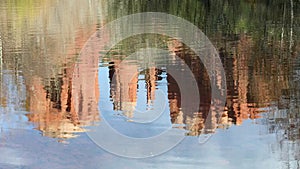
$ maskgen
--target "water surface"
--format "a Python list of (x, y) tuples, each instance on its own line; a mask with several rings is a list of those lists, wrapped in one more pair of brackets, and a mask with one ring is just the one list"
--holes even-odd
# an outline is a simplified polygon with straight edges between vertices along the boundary
[[(0, 110), (0, 168), (190, 168), (299, 168), (300, 129), (299, 124), (300, 76), (299, 43), (299, 19), (300, 5), (299, 1), (242, 1), (238, 2), (220, 1), (167, 1), (163, 2), (153, 1), (82, 1), (78, 0), (70, 1), (3, 0), (0, 4), (0, 59), (1, 63)], [(191, 50), (177, 39), (155, 34), (147, 34), (131, 37), (120, 42), (111, 50), (97, 49), (93, 57), (79, 55), (89, 37), (107, 23), (120, 17), (139, 12), (162, 12), (181, 17), (191, 22), (204, 32), (218, 52), (225, 70), (227, 90), (226, 104), (221, 113), (209, 115), (211, 92), (208, 75), (202, 63)], [(159, 156), (143, 159), (131, 159), (119, 157), (103, 150), (92, 141), (85, 132), (102, 123), (104, 118), (109, 121), (112, 127), (125, 135), (142, 138), (156, 135), (171, 127), (184, 132), (187, 137), (178, 146)], [(191, 91), (191, 97), (186, 102), (199, 107), (196, 111), (190, 110), (190, 106), (182, 103), (181, 92), (177, 83), (170, 73), (171, 68), (185, 75), (190, 70), (194, 76), (182, 76), (183, 80), (188, 82), (194, 79), (199, 87), (198, 91)], [(150, 125), (140, 124), (139, 113), (159, 108), (163, 105), (163, 113)], [(168, 53), (148, 53), (156, 59), (149, 61), (130, 56), (146, 47), (163, 49)], [(198, 144), (198, 136), (214, 135), (204, 144)], [(194, 102), (193, 92), (199, 92), (201, 102)], [(105, 41), (110, 41), (114, 34), (102, 35)], [(126, 79), (133, 71), (134, 75), (130, 80)], [(168, 67), (160, 65), (168, 62)], [(163, 94), (165, 102), (161, 99)]]

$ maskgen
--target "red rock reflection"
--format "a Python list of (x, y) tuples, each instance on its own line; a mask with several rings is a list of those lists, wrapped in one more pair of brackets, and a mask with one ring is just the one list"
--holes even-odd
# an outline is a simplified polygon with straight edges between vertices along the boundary
[[(42, 131), (43, 135), (58, 138), (69, 138), (76, 137), (75, 132), (85, 132), (84, 126), (92, 125), (99, 120), (98, 100), (99, 98), (98, 71), (98, 50), (94, 51), (87, 48), (86, 54), (90, 54), (93, 53), (93, 55), (86, 55), (83, 53), (80, 58), (80, 62), (65, 67), (62, 74), (47, 80), (36, 77), (33, 77), (28, 86), (28, 98), (27, 109), (31, 112), (27, 116), (30, 122), (35, 123), (38, 130)], [(84, 45), (85, 41), (88, 37), (89, 33), (78, 32), (75, 47), (70, 49), (68, 55), (73, 55), (76, 51), (72, 50)]]
[[(174, 68), (184, 72), (179, 65), (171, 65), (164, 70), (167, 75), (166, 79), (168, 83), (167, 85), (170, 115), (170, 119), (174, 126), (187, 130), (187, 135), (195, 136), (207, 133), (214, 133), (217, 128), (227, 128), (233, 124), (240, 125), (244, 120), (249, 118), (254, 119), (259, 117), (259, 111), (256, 105), (249, 103), (248, 90), (249, 83), (248, 70), (246, 66), (242, 69), (238, 68), (237, 65), (246, 65), (248, 56), (238, 57), (235, 53), (230, 58), (222, 48), (219, 53), (224, 63), (225, 70), (227, 74), (227, 100), (225, 108), (213, 108), (210, 114), (211, 92), (209, 77), (205, 68), (198, 57), (176, 40), (172, 40), (168, 46), (169, 50), (182, 59), (192, 72), (196, 80), (200, 95), (200, 103), (196, 102), (193, 96), (196, 91), (188, 91), (189, 98), (186, 99), (187, 105), (182, 105), (181, 92), (176, 80), (168, 73), (168, 69)], [(65, 138), (75, 137), (74, 133), (84, 131), (83, 127), (91, 125), (100, 120), (98, 106), (99, 99), (98, 68), (98, 55), (99, 49), (94, 46), (102, 46), (98, 42), (96, 37), (94, 37), (92, 46), (88, 46), (82, 51), (86, 57), (81, 57), (79, 63), (65, 68), (62, 75), (52, 79), (46, 84), (38, 77), (33, 78), (30, 89), (28, 93), (29, 100), (28, 105), (31, 114), (28, 114), (29, 121), (34, 122), (38, 129), (42, 131), (44, 135), (52, 137)], [(139, 75), (143, 74), (145, 82), (147, 102), (144, 104), (149, 104), (155, 100), (155, 94), (157, 83), (160, 79), (162, 71), (154, 67), (139, 72), (139, 65), (133, 62), (127, 63), (122, 63), (122, 59), (112, 59), (109, 66), (110, 96), (113, 101), (113, 109), (117, 111), (123, 111), (124, 115), (130, 118), (134, 117), (134, 112), (137, 102), (137, 98)], [(252, 40), (242, 36), (237, 47), (239, 50), (249, 50), (251, 49), (245, 49)], [(199, 106), (198, 110), (189, 109), (195, 104)], [(188, 77), (182, 77), (184, 81), (189, 81)], [(221, 81), (217, 81), (217, 85), (220, 85)], [(101, 38), (108, 40), (105, 36)]]

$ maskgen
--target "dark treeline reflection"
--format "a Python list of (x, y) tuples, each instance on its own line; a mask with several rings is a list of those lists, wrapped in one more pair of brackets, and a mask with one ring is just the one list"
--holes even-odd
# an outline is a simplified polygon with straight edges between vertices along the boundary
[[(147, 94), (147, 100), (151, 103), (155, 98), (156, 84), (166, 75), (170, 115), (170, 119), (173, 124), (183, 124), (183, 128), (187, 130), (187, 135), (198, 136), (204, 127), (205, 121), (209, 121), (206, 133), (213, 132), (218, 128), (227, 128), (233, 125), (242, 125), (244, 120), (263, 117), (270, 133), (277, 133), (283, 150), (298, 152), (300, 138), (299, 109), (299, 82), (300, 78), (299, 39), (300, 4), (298, 0), (263, 0), (257, 1), (253, 0), (231, 1), (227, 0), (213, 1), (209, 0), (163, 1), (154, 0), (137, 1), (133, 0), (125, 1), (114, 0), (110, 1), (39, 1), (29, 0), (31, 6), (16, 1), (5, 1), (1, 5), (10, 7), (1, 9), (0, 24), (1, 91), (1, 107), (7, 107), (15, 103), (15, 108), (28, 111), (27, 117), (45, 136), (64, 138), (74, 137), (74, 133), (84, 131), (84, 126), (92, 125), (99, 120), (98, 100), (99, 96), (98, 79), (98, 62), (111, 61), (109, 69), (110, 73), (115, 75), (117, 82), (122, 82), (122, 74), (126, 74), (126, 69), (119, 73), (116, 68), (123, 58), (113, 58), (123, 53), (130, 54), (146, 43), (144, 37), (136, 38), (137, 42), (125, 42), (116, 47), (117, 52), (100, 59), (92, 57), (82, 58), (77, 62), (80, 50), (91, 34), (104, 24), (112, 20), (128, 14), (150, 11), (155, 12), (164, 12), (184, 18), (198, 26), (208, 37), (219, 52), (226, 72), (227, 92), (226, 105), (222, 114), (218, 115), (207, 116), (210, 99), (210, 89), (208, 78), (204, 68), (189, 49), (178, 41), (157, 36), (153, 39), (146, 37), (151, 41), (152, 47), (159, 47), (164, 48), (180, 57), (193, 71), (201, 93), (201, 100), (199, 112), (182, 112), (180, 91), (176, 83), (166, 70), (161, 70), (154, 67), (141, 72), (146, 82)], [(139, 80), (137, 75), (131, 85), (110, 84), (110, 93), (113, 103), (114, 110), (126, 110), (128, 116), (132, 116), (129, 109), (137, 103), (137, 84)], [(15, 95), (21, 95), (19, 91), (26, 89), (26, 96), (13, 101), (16, 97), (9, 93), (11, 86), (15, 86), (16, 90)], [(295, 153), (292, 158), (300, 159), (299, 154)], [(129, 69), (136, 69), (137, 65), (130, 65)]]

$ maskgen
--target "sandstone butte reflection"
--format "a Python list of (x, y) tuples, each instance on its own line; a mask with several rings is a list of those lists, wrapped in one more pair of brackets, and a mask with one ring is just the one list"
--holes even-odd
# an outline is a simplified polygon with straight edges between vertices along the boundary
[[(217, 110), (213, 110), (211, 114), (208, 113), (209, 111), (211, 97), (209, 79), (204, 67), (198, 58), (192, 55), (190, 51), (185, 49), (182, 44), (175, 40), (168, 46), (169, 50), (185, 61), (185, 62), (192, 71), (198, 84), (200, 96), (199, 110), (198, 112), (182, 111), (184, 109), (181, 105), (181, 95), (180, 90), (174, 78), (169, 74), (167, 74), (168, 90), (168, 97), (170, 112), (170, 116), (171, 122), (180, 128), (187, 130), (187, 135), (196, 136), (200, 134), (203, 128), (205, 133), (214, 133), (217, 128), (227, 128), (233, 124), (240, 125), (242, 124), (243, 120), (259, 118), (259, 113), (261, 112), (255, 104), (249, 102), (247, 95), (248, 93), (248, 78), (249, 73), (247, 67), (247, 56), (241, 57), (237, 57), (237, 53), (231, 57), (225, 56), (224, 51), (220, 50), (220, 55), (222, 56), (226, 72), (229, 75), (227, 80), (228, 90), (227, 94), (228, 94), (226, 106), (225, 108), (218, 108), (221, 113), (217, 113)], [(133, 111), (137, 103), (138, 79), (138, 64), (129, 64), (122, 67), (120, 59), (115, 59), (110, 64), (109, 71), (111, 98), (113, 99), (114, 109), (123, 111), (125, 116), (131, 118), (134, 116)], [(145, 80), (147, 92), (147, 103), (151, 102), (155, 97), (156, 83), (160, 80), (161, 70), (160, 70), (153, 67), (139, 73), (145, 75)], [(241, 39), (237, 47), (239, 49), (250, 50), (249, 45), (251, 39), (241, 36)], [(127, 78), (131, 71), (135, 71), (136, 76), (133, 77), (129, 83)], [(243, 71), (238, 71), (237, 62), (244, 66)], [(196, 102), (191, 97), (187, 102)], [(180, 71), (180, 65), (175, 65)]]
[[(92, 125), (99, 120), (98, 103), (99, 96), (98, 77), (98, 55), (93, 55), (93, 57), (80, 57), (80, 64), (72, 64), (65, 67), (63, 71), (63, 74), (55, 78), (50, 79), (49, 85), (43, 85), (42, 80), (44, 80), (37, 77), (33, 77), (28, 91), (29, 95), (29, 108), (30, 114), (27, 115), (29, 120), (30, 121), (36, 124), (36, 128), (42, 132), (44, 136), (59, 138), (72, 138), (78, 136), (74, 133), (85, 131), (84, 126)], [(74, 48), (71, 49), (81, 48), (91, 33), (79, 31), (76, 36), (76, 43)], [(68, 55), (72, 55), (77, 51), (69, 50)], [(96, 31), (96, 26), (92, 30)]]
[[(35, 124), (36, 129), (40, 130), (44, 136), (60, 138), (69, 138), (77, 136), (73, 133), (84, 131), (83, 126), (90, 125), (99, 120), (99, 115), (97, 109), (97, 100), (99, 93), (97, 89), (96, 73), (97, 69), (91, 70), (98, 64), (98, 60), (93, 57), (82, 61), (82, 65), (75, 65), (73, 61), (76, 57), (86, 41), (92, 33), (96, 31), (96, 26), (103, 26), (105, 19), (100, 19), (106, 8), (100, 12), (98, 10), (99, 5), (104, 5), (102, 1), (55, 1), (47, 1), (31, 3), (3, 2), (4, 8), (0, 16), (1, 24), (1, 33), (5, 51), (3, 51), (3, 68), (10, 70), (14, 70), (24, 76), (25, 81), (22, 85), (26, 85), (26, 105), (23, 107), (29, 112), (27, 115), (29, 121)], [(88, 88), (95, 86), (95, 90), (88, 90)], [(12, 5), (11, 9), (6, 8), (6, 5)], [(84, 81), (89, 81), (90, 83), (83, 84)], [(20, 70), (18, 65), (22, 65)], [(83, 73), (90, 72), (89, 75)], [(1, 105), (5, 107), (5, 103)]]
[[(28, 115), (29, 120), (37, 125), (37, 129), (43, 132), (44, 136), (59, 138), (71, 138), (76, 136), (75, 132), (85, 132), (84, 126), (92, 125), (100, 120), (98, 106), (99, 97), (98, 76), (98, 51), (92, 51), (92, 47), (87, 49), (87, 53), (92, 57), (81, 57), (79, 63), (66, 67), (62, 76), (51, 81), (49, 86), (43, 86), (40, 78), (33, 78), (31, 87), (29, 91), (30, 111)], [(225, 109), (221, 109), (221, 114), (217, 114), (214, 110), (211, 115), (208, 114), (211, 98), (209, 81), (208, 76), (200, 60), (184, 48), (182, 44), (176, 41), (172, 41), (169, 50), (185, 61), (192, 71), (198, 84), (200, 96), (199, 111), (197, 112), (181, 111), (184, 109), (181, 105), (181, 96), (179, 88), (175, 80), (171, 75), (167, 74), (168, 88), (168, 96), (171, 122), (180, 128), (187, 130), (187, 135), (194, 136), (201, 134), (201, 130), (205, 128), (204, 133), (214, 133), (217, 128), (227, 128), (234, 124), (238, 125), (242, 124), (243, 120), (259, 118), (259, 109), (255, 104), (251, 104), (247, 99), (248, 87), (248, 70), (246, 66), (240, 72), (235, 63), (239, 62), (242, 65), (247, 65), (247, 56), (241, 57), (236, 57), (237, 53), (229, 58), (224, 51), (220, 50), (220, 55), (223, 59), (225, 69), (227, 76), (227, 101)], [(147, 94), (147, 104), (155, 99), (156, 84), (160, 79), (162, 71), (153, 67), (138, 73), (138, 65), (127, 65), (120, 68), (121, 59), (114, 59), (109, 67), (110, 91), (114, 110), (119, 110), (123, 111), (124, 115), (130, 118), (134, 116), (133, 111), (137, 103), (138, 79), (138, 74), (144, 74), (145, 78)], [(246, 50), (250, 39), (242, 36), (237, 48)], [(128, 81), (128, 75), (131, 70), (136, 70), (135, 76), (131, 78), (130, 84)], [(190, 100), (187, 102), (194, 102), (194, 100)]]

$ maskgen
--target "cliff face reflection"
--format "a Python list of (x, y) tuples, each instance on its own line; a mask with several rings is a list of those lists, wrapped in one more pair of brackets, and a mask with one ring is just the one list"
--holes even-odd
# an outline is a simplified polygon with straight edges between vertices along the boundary
[(28, 120), (36, 124), (38, 130), (41, 130), (45, 136), (61, 138), (66, 138), (75, 137), (74, 133), (79, 132), (84, 132), (83, 126), (92, 125), (99, 120), (98, 101), (99, 97), (98, 78), (97, 69), (93, 69), (97, 66), (97, 58), (88, 58), (82, 61), (82, 63), (71, 68), (66, 68), (61, 76), (56, 79), (49, 80), (49, 84), (45, 86), (41, 85), (41, 80), (37, 78), (33, 78), (31, 82), (31, 86), (28, 91), (28, 102), (30, 114), (27, 114)]
[[(1, 31), (0, 36), (1, 52), (1, 73), (8, 70), (8, 75), (12, 75), (16, 74), (27, 79), (15, 86), (18, 91), (22, 84), (26, 89), (26, 96), (20, 98), (20, 102), (15, 104), (21, 106), (24, 101), (24, 106), (13, 111), (28, 111), (27, 115), (28, 120), (34, 124), (36, 129), (40, 130), (44, 136), (59, 138), (66, 138), (75, 137), (74, 133), (86, 131), (81, 126), (90, 125), (99, 120), (99, 115), (97, 110), (98, 88), (91, 90), (88, 89), (92, 86), (97, 87), (97, 70), (91, 70), (97, 66), (98, 61), (87, 58), (83, 60), (81, 65), (76, 65), (70, 60), (75, 60), (78, 53), (88, 38), (96, 29), (96, 20), (94, 17), (87, 20), (83, 17), (87, 15), (94, 16), (98, 2), (90, 2), (90, 8), (79, 8), (87, 5), (87, 3), (78, 1), (76, 6), (68, 2), (49, 2), (51, 1), (38, 2), (28, 1), (28, 3), (8, 2), (2, 2), (2, 6), (11, 5), (16, 7), (11, 10), (5, 9), (0, 16), (1, 20)], [(3, 93), (5, 89), (13, 87), (15, 83), (9, 83), (1, 89), (1, 94), (9, 100), (14, 98), (7, 94)], [(76, 20), (68, 19), (73, 10), (78, 11), (72, 16), (77, 18)], [(22, 20), (25, 24), (19, 23), (13, 24), (15, 20)], [(89, 72), (90, 74), (83, 75), (79, 72)], [(62, 14), (67, 11), (71, 12), (68, 15)], [(8, 36), (13, 32), (14, 36)], [(88, 81), (91, 83), (82, 83)], [(34, 32), (33, 36), (30, 32)]]
[[(130, 45), (134, 46), (135, 44), (131, 44), (133, 39), (128, 40), (120, 44), (103, 58), (93, 55), (93, 57), (81, 57), (79, 62), (77, 62), (63, 70), (61, 75), (55, 78), (49, 79), (48, 84), (43, 87), (41, 78), (33, 78), (31, 81), (31, 86), (28, 91), (28, 95), (29, 109), (31, 113), (27, 115), (29, 120), (37, 125), (37, 129), (43, 131), (44, 135), (52, 137), (64, 138), (75, 137), (74, 133), (86, 131), (83, 127), (96, 124), (100, 119), (100, 113), (106, 113), (98, 111), (98, 106), (100, 94), (100, 89), (98, 73), (98, 64), (107, 65), (101, 67), (107, 67), (109, 74), (107, 78), (110, 83), (109, 88), (104, 90), (109, 90), (112, 101), (114, 111), (120, 112), (129, 119), (135, 116), (134, 112), (136, 108), (142, 107), (146, 107), (145, 111), (152, 108), (156, 98), (155, 94), (158, 87), (164, 85), (167, 89), (167, 95), (170, 118), (170, 122), (176, 127), (186, 130), (186, 134), (192, 136), (196, 136), (200, 134), (213, 133), (219, 128), (227, 129), (232, 125), (241, 125), (244, 120), (260, 118), (262, 113), (267, 111), (268, 107), (276, 105), (276, 101), (278, 101), (278, 108), (284, 108), (288, 106), (284, 98), (289, 97), (289, 83), (286, 83), (286, 76), (289, 76), (289, 70), (280, 69), (279, 75), (270, 74), (270, 76), (261, 71), (261, 66), (252, 67), (249, 59), (253, 58), (253, 44), (252, 38), (242, 33), (237, 40), (227, 43), (234, 43), (234, 50), (228, 51), (223, 47), (219, 48), (219, 54), (222, 60), (226, 72), (227, 88), (227, 99), (225, 108), (218, 114), (209, 114), (211, 95), (210, 82), (205, 68), (197, 56), (188, 48), (178, 41), (171, 39), (167, 39), (165, 44), (160, 46), (169, 51), (169, 56), (160, 56), (156, 54), (156, 57), (167, 59), (166, 62), (172, 63), (175, 56), (179, 57), (182, 61), (192, 71), (197, 83), (200, 95), (200, 103), (196, 103), (191, 96), (187, 102), (195, 104), (199, 104), (199, 110), (195, 111), (189, 110), (189, 106), (182, 108), (181, 101), (181, 92), (175, 79), (168, 73), (168, 69), (174, 68), (184, 74), (184, 67), (175, 62), (168, 67), (160, 69), (153, 65), (149, 68), (143, 69), (138, 60), (132, 59), (124, 61), (131, 51)], [(278, 77), (278, 83), (266, 79)], [(273, 72), (274, 67), (270, 66), (263, 68)], [(190, 81), (189, 77), (183, 77), (186, 82)], [(150, 46), (154, 46), (158, 44), (154, 41)], [(148, 37), (137, 37), (137, 39), (150, 38)], [(279, 64), (274, 59), (272, 64)], [(278, 66), (286, 67), (281, 62)], [(140, 46), (146, 45), (137, 41)], [(275, 85), (276, 89), (269, 85)], [(145, 98), (143, 102), (138, 100)], [(168, 83), (161, 83), (165, 80)], [(110, 59), (110, 63), (105, 61)], [(260, 62), (259, 59), (254, 62)], [(252, 79), (252, 83), (248, 82)]]
[[(134, 117), (134, 109), (140, 106), (137, 104), (138, 90), (145, 90), (144, 94), (146, 98), (145, 104), (152, 104), (155, 99), (155, 91), (162, 84), (167, 86), (167, 94), (170, 120), (174, 127), (178, 127), (186, 130), (186, 134), (192, 136), (196, 136), (201, 134), (214, 133), (217, 128), (228, 129), (232, 124), (241, 125), (243, 120), (260, 118), (260, 112), (264, 112), (263, 108), (269, 106), (270, 102), (264, 102), (260, 105), (250, 100), (249, 96), (253, 95), (249, 91), (249, 74), (250, 69), (246, 64), (250, 54), (241, 52), (229, 54), (224, 48), (219, 48), (219, 54), (223, 62), (226, 71), (227, 79), (227, 99), (225, 108), (221, 108), (218, 112), (214, 111), (210, 114), (209, 113), (211, 98), (211, 88), (209, 78), (205, 68), (200, 59), (187, 47), (178, 41), (173, 39), (167, 39), (165, 44), (160, 44), (163, 49), (170, 51), (168, 56), (151, 56), (155, 57), (164, 58), (164, 62), (168, 62), (168, 66), (160, 70), (158, 65), (144, 70), (142, 66), (145, 61), (141, 64), (139, 59), (124, 60), (127, 54), (131, 52), (131, 46), (142, 46), (149, 45), (146, 47), (157, 46), (154, 39), (154, 44), (132, 43), (138, 41), (137, 39), (145, 39), (150, 37), (136, 37), (138, 38), (125, 41), (116, 49), (112, 52), (108, 54), (112, 61), (104, 64), (109, 68), (110, 90), (110, 97), (113, 101), (113, 109), (116, 111), (123, 111), (124, 115), (130, 118)], [(187, 65), (192, 72), (198, 86), (198, 91), (192, 91), (187, 99), (188, 103), (199, 105), (199, 109), (195, 111), (189, 109), (189, 105), (181, 106), (181, 93), (180, 89), (175, 79), (168, 73), (168, 69), (176, 69), (176, 72), (183, 75), (181, 80), (187, 82), (191, 82), (191, 77), (187, 77), (187, 68), (181, 65)], [(241, 35), (239, 40), (235, 41), (237, 50), (250, 51), (250, 38), (245, 35)], [(194, 92), (200, 92), (200, 101), (198, 102), (193, 98)], [(182, 61), (179, 63), (173, 61), (177, 57)], [(139, 86), (140, 81), (144, 82), (146, 86)], [(160, 83), (165, 80), (167, 83)], [(243, 66), (242, 70), (240, 66)]]
[[(166, 98), (166, 108), (168, 112), (168, 121), (173, 127), (185, 131), (187, 136), (196, 136), (225, 131), (231, 134), (234, 129), (247, 128), (251, 124), (263, 126), (268, 131), (258, 138), (242, 133), (240, 137), (267, 140), (271, 137), (276, 137), (276, 145), (271, 146), (270, 154), (280, 151), (280, 157), (272, 160), (296, 161), (299, 167), (300, 127), (299, 113), (300, 97), (300, 64), (299, 53), (300, 49), (299, 30), (300, 15), (299, 1), (292, 0), (230, 1), (223, 0), (217, 1), (206, 0), (184, 1), (113, 1), (92, 0), (86, 1), (78, 0), (44, 1), (27, 0), (28, 4), (17, 0), (3, 0), (0, 5), (0, 140), (4, 139), (4, 135), (15, 130), (27, 129), (32, 133), (41, 133), (43, 139), (53, 138), (64, 139), (79, 137), (73, 140), (87, 139), (81, 133), (86, 131), (91, 126), (102, 123), (101, 115), (112, 113), (124, 117), (122, 122), (132, 124), (138, 114), (136, 110), (145, 111), (154, 109), (156, 104), (161, 102), (159, 92), (164, 91)], [(85, 45), (87, 56), (79, 55), (87, 40), (101, 27), (110, 21), (128, 14), (157, 11), (175, 15), (190, 21), (203, 31), (216, 48), (222, 61), (226, 75), (227, 94), (226, 105), (217, 112), (209, 113), (211, 98), (211, 89), (209, 77), (203, 64), (193, 52), (178, 39), (151, 34), (133, 37), (123, 41), (110, 50), (103, 47), (95, 49)], [(190, 97), (185, 100), (187, 104), (183, 104), (183, 96), (177, 81), (169, 71), (174, 69), (181, 74), (184, 81), (189, 82), (191, 77), (183, 76), (190, 70), (198, 86), (198, 90), (189, 90)], [(146, 47), (163, 49), (169, 53), (162, 55), (153, 52), (148, 55), (164, 60), (155, 60), (152, 65), (145, 61), (130, 57), (134, 52)], [(113, 111), (109, 112), (98, 109), (103, 101), (100, 95), (108, 93), (107, 100)], [(101, 36), (104, 42), (113, 39), (118, 30)], [(195, 102), (194, 93), (200, 93), (200, 102)], [(220, 148), (221, 154), (227, 156), (228, 150)], [(194, 151), (193, 147), (184, 158), (189, 158)], [(8, 143), (0, 142), (0, 149), (7, 145), (12, 146)], [(159, 66), (161, 61), (169, 63), (166, 67)], [(0, 153), (0, 168), (2, 168), (2, 157)], [(228, 139), (229, 135), (222, 135), (221, 138)], [(258, 150), (263, 149), (255, 145), (253, 149)], [(234, 145), (228, 149), (240, 149)], [(238, 139), (233, 139), (231, 144), (235, 144)], [(190, 108), (196, 105), (197, 110)], [(101, 84), (108, 81), (107, 86)], [(286, 168), (291, 167), (289, 162)], [(266, 142), (265, 147), (270, 146)], [(131, 130), (125, 127), (124, 130)]]

